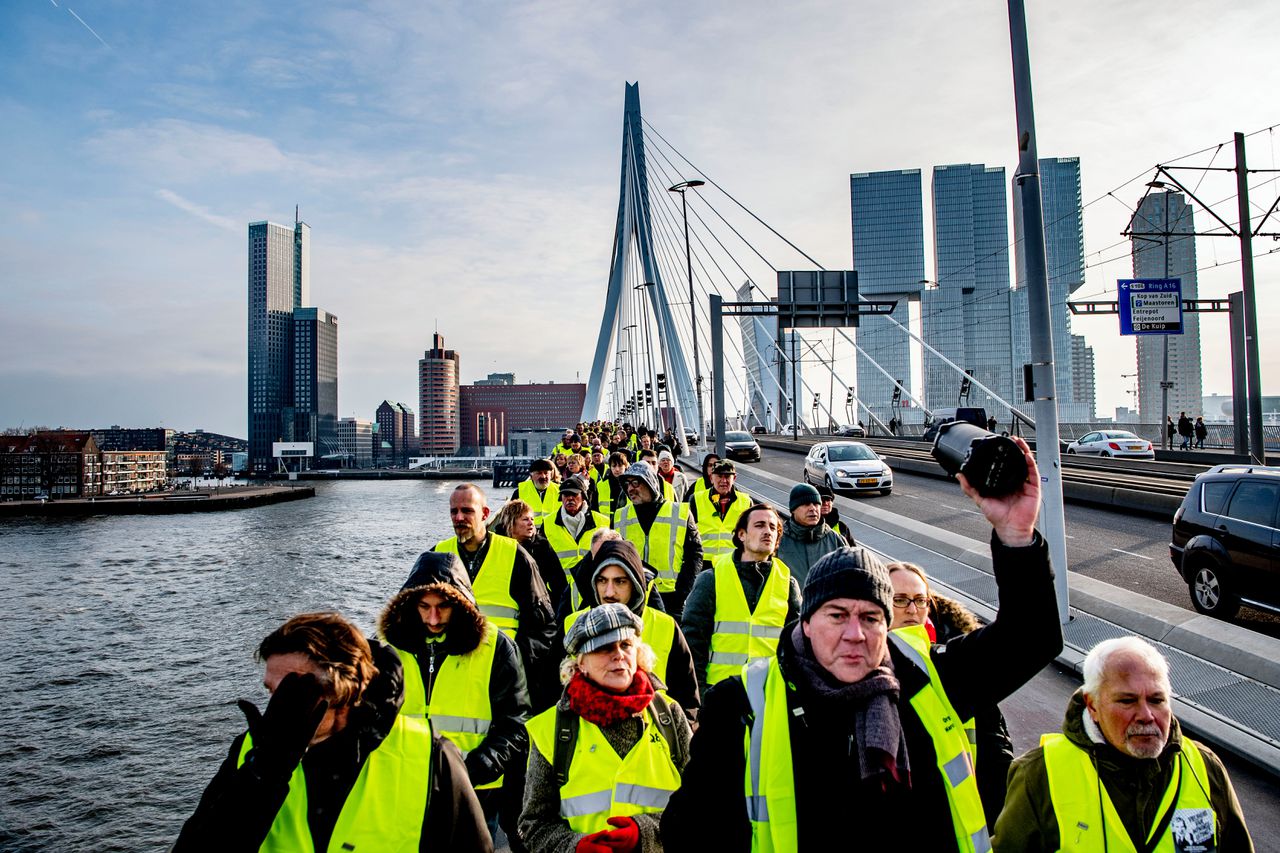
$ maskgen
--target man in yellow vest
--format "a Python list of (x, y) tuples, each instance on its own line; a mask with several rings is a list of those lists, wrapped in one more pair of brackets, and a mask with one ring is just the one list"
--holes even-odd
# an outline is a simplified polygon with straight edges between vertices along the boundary
[(800, 586), (785, 565), (774, 556), (780, 536), (781, 522), (773, 508), (766, 504), (755, 504), (737, 515), (733, 532), (733, 550), (717, 558), (713, 569), (700, 574), (686, 602), (682, 622), (700, 686), (704, 690), (727, 677), (739, 674), (750, 659), (774, 655), (784, 626), (798, 620), (801, 606)]
[(740, 516), (754, 502), (747, 493), (736, 488), (736, 466), (731, 460), (718, 460), (712, 467), (711, 479), (712, 489), (690, 492), (686, 498), (703, 544), (704, 569), (710, 569), (719, 557), (730, 554), (735, 550), (734, 531)]
[(592, 537), (596, 529), (609, 527), (608, 516), (591, 510), (587, 502), (587, 494), (591, 487), (582, 476), (576, 475), (568, 478), (560, 484), (561, 508), (554, 514), (546, 517), (541, 524), (542, 530), (562, 569), (566, 583), (565, 594), (576, 599), (576, 590), (572, 585), (572, 569), (589, 553)]
[(553, 702), (558, 692), (555, 674), (560, 660), (554, 645), (556, 633), (554, 612), (545, 583), (532, 556), (513, 539), (489, 532), (485, 523), (490, 513), (484, 492), (472, 482), (456, 486), (450, 497), (450, 515), (455, 536), (437, 543), (432, 550), (457, 554), (465, 567), (480, 611), (500, 630), (515, 641), (520, 652), (535, 713)]
[(596, 510), (609, 517), (612, 524), (613, 514), (627, 502), (626, 492), (621, 477), (629, 465), (629, 456), (625, 450), (611, 452), (608, 458), (608, 473), (595, 484), (595, 497), (593, 505)]
[(530, 462), (528, 479), (521, 481), (511, 495), (512, 500), (521, 499), (533, 509), (535, 523), (556, 511), (559, 503), (559, 485), (551, 481), (555, 465), (550, 461), (545, 459), (535, 459)]
[[(524, 673), (515, 643), (489, 623), (476, 606), (470, 582), (457, 555), (429, 552), (422, 557), (398, 594), (385, 607), (378, 623), (379, 635), (395, 649), (404, 667), (404, 700), (399, 713), (430, 721), (433, 732), (449, 739), (462, 751), (467, 772), (481, 804), (491, 833), (496, 834), (499, 820), (510, 839), (516, 832), (522, 791), (523, 767), (527, 759), (527, 733), (524, 725), (531, 713)], [(503, 775), (514, 771), (514, 785), (503, 786)]]
[(885, 564), (868, 549), (845, 547), (818, 560), (805, 580), (800, 621), (783, 633), (775, 656), (756, 660), (708, 690), (699, 715), (698, 742), (678, 792), (669, 799), (661, 830), (666, 851), (804, 851), (830, 849), (855, 839), (858, 849), (987, 853), (990, 844), (964, 723), (979, 708), (998, 702), (1027, 682), (1062, 650), (1062, 638), (1047, 547), (1034, 528), (1040, 502), (1039, 475), (1029, 449), (1019, 440), (1030, 473), (1015, 494), (981, 498), (962, 478), (962, 486), (993, 526), (992, 560), (1001, 606), (994, 622), (944, 646), (932, 647), (921, 625), (890, 632), (893, 590)]
[(995, 851), (1215, 851), (1225, 853), (1254, 850), (1239, 803), (1223, 764), (1209, 748), (1184, 736), (1172, 712), (1168, 662), (1153, 646), (1134, 636), (1101, 641), (1084, 659), (1084, 685), (1070, 698), (1061, 734), (1043, 735), (1041, 745), (1014, 761), (1005, 806), (995, 826)]
[(636, 546), (645, 565), (653, 569), (657, 577), (656, 588), (662, 596), (665, 610), (679, 621), (684, 601), (702, 565), (702, 548), (697, 526), (690, 516), (687, 505), (664, 500), (656, 471), (644, 462), (635, 462), (622, 475), (630, 502), (615, 513), (613, 526), (622, 536)]
[(408, 839), (410, 848), (491, 851), (494, 846), (457, 746), (432, 731), (429, 723), (397, 714), (402, 697), (400, 661), (392, 648), (367, 640), (356, 626), (336, 613), (308, 613), (291, 618), (262, 641), (255, 656), (266, 665), (262, 680), (271, 696), (264, 714), (246, 699), (238, 702), (248, 721), (248, 732), (238, 736), (172, 849), (178, 853), (215, 850), (378, 850), (387, 838)]

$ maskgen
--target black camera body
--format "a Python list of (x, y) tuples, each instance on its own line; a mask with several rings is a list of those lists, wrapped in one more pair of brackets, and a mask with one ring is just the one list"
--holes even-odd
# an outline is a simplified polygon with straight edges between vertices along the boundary
[(964, 421), (951, 421), (940, 426), (932, 451), (933, 457), (947, 473), (953, 476), (963, 472), (970, 484), (984, 497), (999, 497), (1018, 491), (1026, 479), (1028, 470), (1022, 449), (1007, 435), (998, 435)]

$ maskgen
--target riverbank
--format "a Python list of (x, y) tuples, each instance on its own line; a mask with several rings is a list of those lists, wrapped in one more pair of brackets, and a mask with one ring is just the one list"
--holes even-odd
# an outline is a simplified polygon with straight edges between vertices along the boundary
[(80, 499), (8, 502), (0, 503), (0, 518), (29, 517), (62, 518), (108, 515), (164, 514), (225, 511), (250, 508), (315, 497), (315, 488), (311, 486), (236, 486), (222, 489), (202, 489), (130, 496), (116, 496)]
[[(294, 476), (296, 480), (328, 481), (351, 480), (482, 480), (492, 476), (492, 469), (456, 468), (444, 468), (440, 469), (361, 469), (315, 470), (299, 472)], [(288, 475), (274, 474), (268, 476), (273, 481), (287, 479)]]

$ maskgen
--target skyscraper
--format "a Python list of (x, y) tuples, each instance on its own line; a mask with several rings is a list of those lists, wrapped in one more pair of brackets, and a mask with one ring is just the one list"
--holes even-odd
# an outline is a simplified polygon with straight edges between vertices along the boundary
[[(1151, 192), (1142, 199), (1133, 217), (1131, 245), (1134, 278), (1181, 278), (1183, 300), (1197, 299), (1198, 290), (1193, 211), (1180, 192)], [(1201, 351), (1198, 314), (1184, 313), (1182, 335), (1137, 335), (1137, 354), (1139, 411), (1142, 423), (1160, 423), (1163, 407), (1161, 383), (1164, 375), (1165, 339), (1168, 343), (1168, 376), (1173, 385), (1169, 392), (1167, 412), (1175, 421), (1183, 410), (1193, 418), (1200, 412), (1202, 392)]]
[(460, 366), (458, 353), (444, 348), (443, 336), (434, 332), (431, 346), (419, 362), (420, 444), (422, 454), (428, 456), (452, 455), (458, 452), (460, 440), (459, 403)]
[(376, 408), (375, 417), (377, 431), (374, 455), (379, 466), (399, 466), (406, 465), (409, 457), (418, 450), (418, 445), (414, 429), (414, 411), (403, 403), (385, 400)]
[[(743, 412), (744, 427), (762, 425), (771, 430), (778, 429), (787, 417), (786, 400), (792, 398), (792, 373), (788, 361), (793, 341), (799, 354), (805, 349), (793, 329), (784, 334), (785, 359), (779, 354), (777, 330), (778, 322), (776, 315), (760, 315), (740, 314), (738, 319), (744, 350), (743, 355), (746, 368), (746, 408)], [(746, 281), (737, 291), (738, 300), (745, 302), (754, 302), (752, 294), (754, 286)], [(797, 364), (797, 378), (801, 375), (800, 364)], [(725, 412), (730, 418), (737, 413)]]
[(309, 300), (309, 226), (299, 221), (292, 228), (261, 220), (248, 225), (248, 418), (249, 464), (251, 472), (264, 473), (273, 469), (272, 444), (293, 432), (292, 414), (293, 386), (291, 367), (293, 356), (293, 312)]
[[(1046, 258), (1055, 369), (1055, 382), (1059, 419), (1065, 422), (1091, 421), (1095, 417), (1092, 372), (1087, 375), (1074, 365), (1074, 349), (1071, 339), (1071, 317), (1067, 303), (1070, 296), (1084, 284), (1085, 273), (1080, 161), (1078, 157), (1039, 159)], [(1014, 340), (1014, 375), (1020, 389), (1022, 365), (1030, 361), (1030, 348), (1024, 248), (1022, 226), (1021, 194), (1015, 184), (1013, 188), (1015, 257)], [(1030, 403), (1019, 407), (1030, 413)], [(1022, 402), (1020, 391), (1016, 402)]]
[(338, 390), (337, 364), (338, 324), (335, 316), (316, 307), (300, 307), (293, 310), (293, 398), (292, 405), (293, 429), (287, 440), (315, 443), (315, 459), (344, 456), (337, 434)]
[[(924, 338), (931, 346), (1007, 400), (1012, 386), (1012, 336), (1010, 322), (1010, 277), (1008, 253), (1008, 221), (1003, 167), (988, 167), (981, 164), (960, 164), (934, 167), (932, 181), (935, 258), (935, 285), (923, 291), (921, 309)], [(925, 400), (930, 409), (958, 404), (962, 377), (935, 354), (924, 351)], [(975, 386), (970, 391), (968, 405), (982, 406), (993, 412), (1004, 407)]]
[[(898, 300), (892, 315), (904, 328), (909, 326), (909, 302), (920, 298), (924, 277), (922, 190), (919, 170), (895, 170), (850, 175), (853, 258), (853, 267), (858, 273), (859, 294), (873, 300)], [(891, 376), (909, 386), (912, 375), (910, 337), (883, 316), (862, 316), (856, 335), (857, 344)], [(857, 394), (886, 423), (900, 412), (891, 408), (894, 384), (860, 354), (857, 359)]]

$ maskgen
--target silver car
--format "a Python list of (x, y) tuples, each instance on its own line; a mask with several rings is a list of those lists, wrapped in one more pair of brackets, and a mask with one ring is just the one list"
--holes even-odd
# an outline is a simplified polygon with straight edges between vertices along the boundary
[(847, 491), (878, 491), (884, 495), (890, 495), (893, 483), (893, 475), (890, 468), (877, 453), (864, 443), (851, 441), (818, 442), (811, 449), (805, 459), (803, 478), (806, 483), (825, 484), (834, 492)]
[(1076, 441), (1071, 442), (1068, 446), (1066, 452), (1071, 455), (1098, 455), (1104, 457), (1116, 457), (1154, 459), (1152, 443), (1128, 431), (1120, 430), (1101, 430), (1086, 434)]

